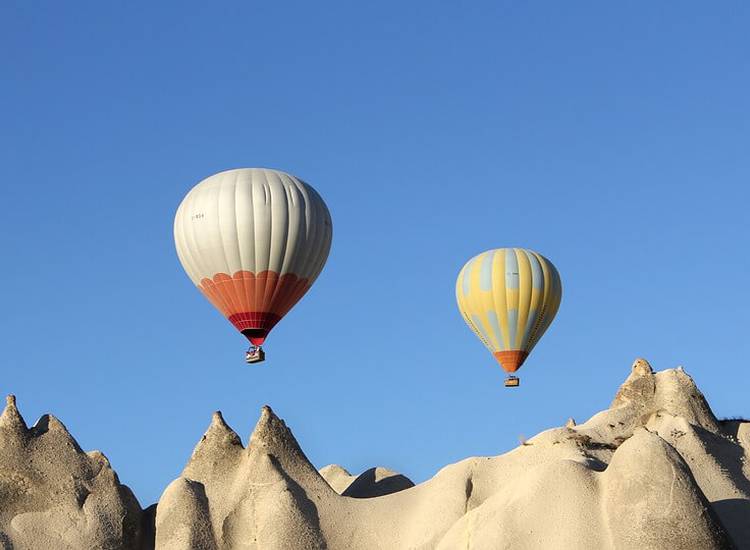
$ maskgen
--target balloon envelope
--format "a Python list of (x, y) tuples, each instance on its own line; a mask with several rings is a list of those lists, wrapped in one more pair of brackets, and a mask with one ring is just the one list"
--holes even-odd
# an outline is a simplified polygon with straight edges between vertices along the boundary
[(174, 222), (174, 237), (179, 260), (192, 281), (213, 305), (241, 332), (254, 344), (260, 345), (274, 326), (304, 295), (322, 270), (329, 252), (332, 238), (332, 224), (329, 212), (323, 200), (311, 186), (294, 176), (276, 170), (251, 168), (225, 171), (206, 178), (190, 190), (178, 208)]
[(487, 251), (469, 260), (460, 271), (456, 284), (456, 296), (459, 309), (466, 323), (493, 354), (506, 372), (515, 372), (519, 368), (551, 323), (559, 307), (562, 294), (562, 287), (559, 275), (553, 264), (542, 255), (530, 250), (515, 248), (502, 248)]

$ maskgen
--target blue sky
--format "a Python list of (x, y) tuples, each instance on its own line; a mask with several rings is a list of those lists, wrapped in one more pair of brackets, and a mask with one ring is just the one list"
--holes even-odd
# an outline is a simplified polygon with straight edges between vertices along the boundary
[[(48, 410), (61, 418), (85, 449), (99, 448), (146, 507), (180, 471), (217, 408), (246, 441), (265, 402), (287, 421), (315, 466), (336, 462), (355, 472), (382, 464), (422, 482), (443, 466), (468, 456), (499, 454), (539, 431), (605, 408), (637, 355), (647, 357), (658, 370), (684, 364), (720, 416), (748, 415), (748, 292), (750, 77), (748, 62), (750, 11), (746, 3), (476, 2), (469, 3), (339, 2), (44, 3), (4, 2), (0, 8), (1, 105), (0, 154), (1, 339), (3, 347), (0, 393), (14, 393), (29, 424)], [(335, 223), (331, 256), (315, 287), (274, 331), (266, 345), (269, 361), (252, 369), (243, 364), (244, 340), (194, 289), (175, 257), (171, 227), (176, 206), (191, 186), (221, 169), (255, 166), (279, 168), (311, 182), (326, 200)], [(558, 317), (522, 370), (520, 390), (504, 390), (502, 372), (456, 312), (454, 280), (464, 261), (483, 250), (520, 245), (541, 252), (554, 262), (563, 278), (564, 298)]]

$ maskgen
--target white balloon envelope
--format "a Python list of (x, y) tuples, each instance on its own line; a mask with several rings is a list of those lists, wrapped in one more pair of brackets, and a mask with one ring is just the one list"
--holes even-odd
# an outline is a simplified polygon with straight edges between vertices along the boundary
[(174, 222), (174, 237), (179, 260), (192, 281), (210, 302), (243, 334), (256, 346), (261, 345), (273, 327), (304, 295), (321, 272), (328, 256), (332, 238), (332, 221), (326, 205), (318, 193), (307, 183), (289, 174), (271, 169), (245, 168), (225, 171), (206, 178), (190, 190), (178, 208)]

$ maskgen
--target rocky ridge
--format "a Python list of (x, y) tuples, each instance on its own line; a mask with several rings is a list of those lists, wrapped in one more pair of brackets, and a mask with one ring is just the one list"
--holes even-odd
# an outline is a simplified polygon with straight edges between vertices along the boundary
[(142, 511), (128, 489), (120, 483), (101, 452), (83, 453), (61, 423), (47, 416), (28, 429), (11, 398), (0, 419), (0, 548), (121, 548), (170, 550), (227, 549), (491, 549), (495, 548), (604, 549), (750, 548), (750, 421), (719, 421), (690, 377), (680, 368), (654, 373), (646, 361), (638, 359), (609, 407), (578, 426), (572, 419), (563, 427), (544, 431), (508, 453), (494, 457), (472, 457), (443, 468), (433, 478), (416, 486), (406, 477), (383, 468), (373, 468), (355, 477), (337, 464), (316, 470), (299, 446), (290, 429), (266, 406), (246, 447), (217, 411), (180, 476), (166, 488), (155, 510)]
[(40, 549), (78, 550), (85, 548), (115, 549), (122, 548), (146, 548), (148, 536), (141, 527), (142, 511), (136, 499), (129, 489), (120, 483), (107, 458), (99, 451), (84, 453), (62, 423), (52, 415), (43, 415), (32, 428), (28, 428), (16, 406), (15, 398), (11, 395), (0, 418), (0, 547), (4, 550)]

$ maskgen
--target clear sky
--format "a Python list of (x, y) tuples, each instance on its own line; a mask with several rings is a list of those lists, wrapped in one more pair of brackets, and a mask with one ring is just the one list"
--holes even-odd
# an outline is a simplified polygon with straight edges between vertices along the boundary
[[(636, 356), (645, 356), (657, 370), (684, 364), (720, 416), (749, 415), (748, 270), (750, 146), (750, 9), (746, 2), (280, 2), (15, 2), (0, 5), (0, 201), (2, 393), (14, 392), (29, 424), (48, 410), (61, 418), (85, 450), (100, 448), (145, 507), (178, 475), (217, 408), (245, 442), (266, 402), (286, 421), (317, 468), (335, 462), (354, 472), (382, 464), (421, 482), (463, 457), (504, 453), (526, 437), (575, 417), (580, 421), (607, 406)], [(331, 257), (313, 289), (277, 327), (267, 342), (268, 361), (255, 369), (243, 364), (245, 341), (194, 288), (177, 261), (172, 238), (173, 213), (185, 193), (202, 178), (230, 167), (281, 168), (310, 182), (326, 200), (335, 223)], [(551, 258), (563, 276), (564, 296), (558, 317), (521, 371), (522, 387), (507, 391), (493, 358), (464, 324), (455, 305), (454, 280), (464, 261), (485, 249), (507, 246), (529, 247)]]

